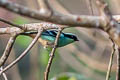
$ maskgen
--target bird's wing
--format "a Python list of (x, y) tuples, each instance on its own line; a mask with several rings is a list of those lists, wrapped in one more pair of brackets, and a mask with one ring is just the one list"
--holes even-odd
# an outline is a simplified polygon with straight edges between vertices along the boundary
[[(47, 36), (56, 37), (56, 36), (58, 32), (57, 30), (47, 30), (43, 32), (42, 33), (43, 36)], [(31, 32), (26, 32), (22, 33), (22, 35), (35, 34), (39, 33), (36, 31), (29, 31)], [(64, 33), (62, 31), (61, 36), (64, 36)]]
[(58, 32), (57, 30), (47, 30), (43, 32), (42, 35), (50, 36), (55, 37), (56, 37), (56, 36)]

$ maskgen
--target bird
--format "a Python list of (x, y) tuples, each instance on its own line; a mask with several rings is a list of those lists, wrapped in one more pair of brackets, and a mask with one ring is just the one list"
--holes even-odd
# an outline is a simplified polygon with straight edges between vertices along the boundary
[[(46, 31), (42, 32), (41, 37), (37, 40), (45, 47), (43, 48), (48, 48), (49, 47), (53, 48), (55, 39), (56, 39), (56, 36), (58, 32), (57, 30), (44, 30)], [(58, 47), (63, 47), (67, 45), (76, 41), (79, 41), (76, 35), (72, 33), (67, 33), (61, 32), (57, 46)], [(36, 31), (28, 31), (30, 32), (25, 32), (20, 34), (23, 35), (29, 36), (33, 38), (35, 38), (35, 37), (38, 32)]]

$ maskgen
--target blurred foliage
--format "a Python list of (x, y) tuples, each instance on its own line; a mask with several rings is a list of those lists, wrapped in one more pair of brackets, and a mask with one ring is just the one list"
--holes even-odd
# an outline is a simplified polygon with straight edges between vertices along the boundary
[(44, 64), (42, 65), (47, 65), (49, 58), (49, 51), (48, 51), (44, 49), (40, 52), (42, 53), (39, 57), (39, 63)]
[(18, 44), (21, 46), (26, 47), (29, 45), (32, 40), (30, 37), (21, 35), (17, 37), (16, 42)]
[(20, 25), (28, 23), (28, 20), (21, 17), (17, 17), (13, 19), (13, 21), (15, 24), (19, 24)]
[(93, 68), (88, 65), (90, 64), (87, 64), (79, 58), (78, 59), (78, 55), (77, 57), (74, 53), (72, 54), (76, 59), (77, 60), (81, 63), (79, 64), (84, 65), (82, 66), (86, 67), (90, 69), (96, 73), (104, 76), (106, 75), (106, 71), (104, 72)]
[(76, 73), (72, 73), (68, 72), (66, 73), (60, 74), (49, 80), (94, 80), (92, 79), (86, 78), (84, 75)]

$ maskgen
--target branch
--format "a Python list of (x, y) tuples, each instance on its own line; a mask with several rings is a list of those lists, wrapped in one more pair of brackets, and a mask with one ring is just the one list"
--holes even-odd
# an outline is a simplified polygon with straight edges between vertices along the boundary
[(8, 80), (8, 79), (5, 73), (3, 73), (4, 80)]
[[(19, 14), (29, 17), (40, 20), (47, 21), (60, 24), (72, 26), (78, 26), (90, 28), (106, 28), (106, 24), (107, 24), (105, 20), (103, 20), (103, 17), (94, 16), (80, 15), (72, 15), (70, 14), (66, 15), (59, 13), (54, 10), (53, 10), (51, 15), (49, 17), (44, 15), (38, 11), (34, 10), (28, 8), (15, 3), (13, 3), (9, 1), (0, 0), (0, 6), (8, 10), (16, 13)], [(46, 3), (49, 5), (47, 1), (48, 0), (43, 1), (43, 2), (45, 6), (45, 2)], [(49, 7), (51, 8), (50, 5)], [(117, 17), (118, 19), (118, 16)]]
[(33, 10), (28, 8), (15, 3), (13, 3), (9, 1), (0, 0), (0, 7), (1, 7), (15, 13), (25, 16), (36, 19), (46, 21), (55, 23), (60, 24), (72, 26), (82, 26), (91, 28), (95, 27), (94, 28), (96, 27), (97, 28), (101, 26), (104, 26), (104, 22), (101, 17), (95, 16), (90, 16), (84, 15), (86, 16), (82, 15), (72, 15), (70, 14), (66, 15), (61, 13), (55, 12), (57, 11), (52, 11), (52, 13), (49, 17), (44, 15), (38, 11), (37, 10)]
[(1, 71), (0, 70), (0, 74), (1, 74), (13, 66), (23, 58), (34, 45), (37, 41), (39, 37), (40, 37), (42, 32), (43, 32), (43, 28), (40, 28), (38, 31), (38, 33), (34, 39), (25, 51), (15, 60)]
[(109, 62), (108, 70), (107, 71), (106, 80), (110, 80), (110, 75), (112, 67), (113, 59), (116, 48), (115, 50), (115, 44), (113, 40), (111, 38), (112, 45), (113, 43), (112, 48), (113, 48), (112, 51)]
[(48, 1), (44, 0), (37, 0), (39, 5), (40, 10), (39, 8), (41, 14), (45, 15), (43, 16), (49, 16), (47, 17), (51, 16), (52, 12), (50, 9), (49, 5), (47, 5), (48, 3)]
[[(4, 78), (4, 80), (8, 80), (8, 79), (5, 73), (2, 73), (2, 74)], [(0, 71), (3, 70), (3, 67), (0, 67)]]
[(17, 35), (15, 35), (11, 37), (10, 38), (8, 42), (5, 50), (1, 58), (0, 59), (0, 67), (4, 65), (4, 64), (8, 58), (12, 48), (15, 41)]
[(60, 34), (61, 34), (62, 30), (63, 29), (59, 29), (58, 33), (57, 34), (56, 38), (53, 49), (52, 50), (50, 54), (50, 56), (47, 67), (46, 68), (44, 75), (44, 80), (48, 80), (50, 70), (54, 56), (57, 46)]
[(98, 5), (98, 7), (100, 11), (100, 16), (101, 14), (102, 18), (103, 16), (107, 23), (108, 22), (109, 23), (112, 19), (113, 21), (112, 15), (108, 7), (108, 4), (106, 3), (102, 0), (97, 0), (96, 2)]
[(120, 80), (120, 48), (118, 48), (117, 59), (117, 67), (116, 76), (116, 80)]
[(112, 41), (113, 39), (115, 43), (120, 47), (120, 25), (112, 16), (107, 4), (101, 1), (102, 0), (97, 0), (97, 3), (100, 10), (101, 16), (106, 24), (107, 25), (103, 27), (103, 30), (107, 32), (112, 39)]
[(0, 17), (0, 21), (10, 25), (13, 26), (17, 27), (21, 29), (24, 29), (22, 27), (9, 21), (5, 20), (1, 18)]
[[(36, 23), (28, 24), (21, 25), (22, 29), (16, 27), (12, 27), (0, 28), (0, 34), (13, 34), (14, 33), (19, 34), (24, 32), (25, 31), (32, 31), (30, 30), (35, 31), (39, 29), (39, 28), (43, 28), (44, 30), (53, 29), (65, 28), (65, 26), (63, 26), (55, 24), (44, 22), (40, 23)], [(66, 28), (68, 27), (67, 25)], [(25, 30), (22, 30), (23, 29)]]
[(86, 0), (86, 2), (88, 6), (90, 14), (90, 15), (94, 15), (93, 7), (92, 4), (92, 0)]
[[(102, 15), (103, 17), (106, 22), (106, 28), (104, 28), (106, 32), (107, 32), (112, 40), (117, 44), (119, 48), (117, 49), (120, 49), (120, 24), (113, 18), (111, 13), (109, 9), (107, 4), (106, 4), (100, 0), (97, 0), (97, 2), (100, 8), (101, 13), (101, 17)], [(119, 52), (117, 55), (117, 69), (116, 80), (120, 80), (120, 54)], [(120, 50), (118, 51), (120, 52)]]
[[(79, 26), (93, 28), (98, 28), (105, 27), (106, 24), (104, 23), (107, 21), (103, 20), (103, 18), (96, 16), (78, 15), (73, 15), (71, 14), (65, 15), (55, 11), (56, 10), (52, 11), (52, 13), (49, 17), (45, 15), (43, 15), (43, 13), (38, 12), (40, 11), (30, 9), (28, 8), (15, 3), (13, 3), (9, 1), (0, 0), (0, 6), (6, 9), (15, 13), (29, 17), (40, 20), (47, 21), (60, 24), (72, 26)], [(49, 3), (45, 0), (44, 2), (45, 3)]]

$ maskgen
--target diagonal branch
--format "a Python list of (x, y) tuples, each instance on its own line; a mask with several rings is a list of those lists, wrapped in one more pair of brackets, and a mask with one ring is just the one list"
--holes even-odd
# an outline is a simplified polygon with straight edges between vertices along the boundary
[(19, 25), (13, 23), (9, 21), (5, 20), (1, 18), (0, 17), (0, 21), (10, 25), (13, 26), (17, 27), (21, 29), (23, 29), (23, 27)]
[(4, 65), (4, 64), (8, 58), (12, 48), (15, 41), (17, 35), (10, 37), (9, 41), (8, 42), (4, 52), (1, 58), (0, 59), (0, 67)]
[(40, 28), (38, 31), (38, 33), (34, 39), (25, 51), (15, 60), (1, 71), (0, 70), (0, 74), (1, 74), (13, 66), (23, 58), (34, 45), (37, 41), (38, 39), (41, 35), (43, 31), (43, 28)]
[(44, 75), (44, 80), (48, 80), (50, 69), (52, 64), (53, 58), (54, 60), (54, 55), (56, 50), (59, 38), (60, 35), (62, 31), (62, 29), (59, 29), (58, 33), (57, 34), (56, 38), (53, 49), (52, 50), (50, 54), (50, 56), (47, 67), (46, 68)]
[(120, 48), (118, 48), (117, 59), (117, 65), (116, 76), (116, 80), (120, 80)]
[(115, 48), (115, 44), (113, 40), (111, 39), (113, 45), (112, 46), (113, 49), (112, 50), (111, 56), (110, 57), (108, 69), (106, 77), (106, 80), (110, 80), (110, 75), (112, 67), (114, 54), (116, 50)]

